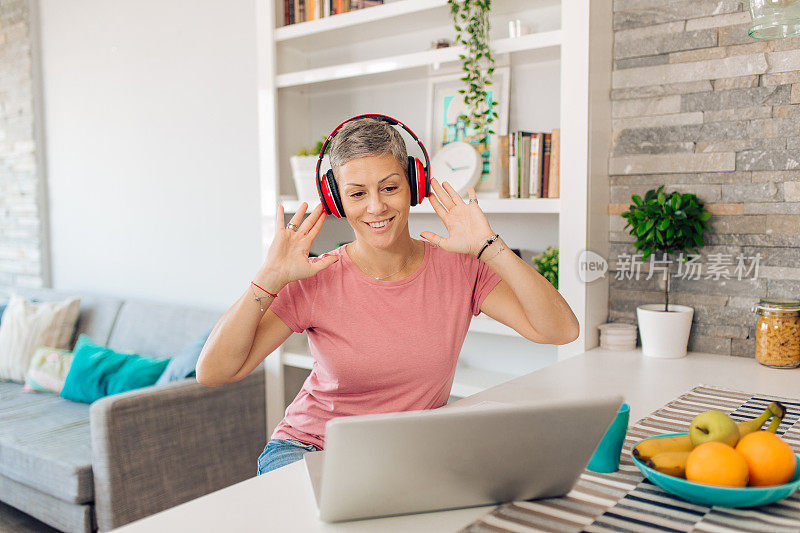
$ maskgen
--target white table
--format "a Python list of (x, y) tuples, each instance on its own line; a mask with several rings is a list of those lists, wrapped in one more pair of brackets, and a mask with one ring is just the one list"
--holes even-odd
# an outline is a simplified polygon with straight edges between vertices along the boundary
[[(630, 405), (631, 424), (683, 393), (700, 384), (715, 385), (741, 391), (794, 397), (800, 389), (800, 369), (783, 370), (767, 368), (748, 358), (691, 353), (685, 358), (668, 360), (642, 357), (641, 352), (613, 352), (597, 349), (576, 356), (456, 402), (460, 406), (486, 401), (517, 403), (544, 400), (586, 398), (600, 395), (621, 393)], [(162, 531), (218, 532), (222, 531), (365, 532), (436, 532), (457, 531), (492, 510), (493, 506), (330, 524), (320, 521), (304, 462), (300, 461), (264, 475), (253, 478), (114, 530), (126, 533)]]

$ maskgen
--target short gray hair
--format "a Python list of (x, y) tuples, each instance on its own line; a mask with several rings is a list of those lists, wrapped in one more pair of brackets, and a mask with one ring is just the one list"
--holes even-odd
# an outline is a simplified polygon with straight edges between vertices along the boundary
[(336, 134), (331, 142), (329, 154), (331, 166), (336, 177), (339, 168), (351, 160), (363, 157), (378, 156), (390, 153), (397, 159), (404, 171), (408, 176), (408, 157), (405, 143), (399, 132), (392, 126), (385, 121), (373, 118), (366, 117), (347, 122)]

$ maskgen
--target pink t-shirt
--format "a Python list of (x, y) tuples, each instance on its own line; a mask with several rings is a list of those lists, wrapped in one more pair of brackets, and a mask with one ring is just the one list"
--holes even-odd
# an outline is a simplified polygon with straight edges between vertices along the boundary
[(486, 264), (470, 255), (448, 252), (425, 242), (425, 253), (421, 267), (409, 277), (398, 281), (379, 281), (365, 274), (352, 262), (343, 246), (328, 253), (338, 255), (340, 260), (313, 277), (287, 284), (269, 308), (295, 332), (307, 331), (313, 362), (312, 372), (272, 435), (273, 439), (294, 439), (323, 448), (326, 422), (334, 417), (438, 408), (446, 404), (450, 393), (456, 365), (472, 316), (479, 314), (481, 303), (501, 279)]

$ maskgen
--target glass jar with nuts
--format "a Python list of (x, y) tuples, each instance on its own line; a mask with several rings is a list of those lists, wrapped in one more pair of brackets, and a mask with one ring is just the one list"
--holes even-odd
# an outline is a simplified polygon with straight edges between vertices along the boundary
[(763, 365), (775, 368), (793, 368), (800, 365), (800, 301), (789, 300), (761, 299), (759, 303), (755, 305), (753, 310), (760, 315), (756, 327), (756, 358)]

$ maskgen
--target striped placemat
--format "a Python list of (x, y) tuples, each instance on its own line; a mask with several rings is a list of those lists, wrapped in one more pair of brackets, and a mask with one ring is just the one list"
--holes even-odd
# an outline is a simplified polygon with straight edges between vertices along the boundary
[(658, 434), (685, 432), (691, 420), (699, 413), (713, 409), (729, 413), (737, 422), (760, 415), (769, 403), (778, 400), (786, 406), (787, 412), (777, 433), (800, 454), (800, 400), (766, 395), (754, 395), (701, 384), (630, 427), (623, 448), (619, 471), (607, 475), (584, 471), (571, 491), (564, 497), (506, 503), (461, 531), (471, 533), (498, 532), (508, 533), (551, 532), (685, 532), (692, 531), (713, 533), (734, 531), (779, 533), (786, 532), (800, 533), (800, 491), (785, 499), (768, 506), (740, 509), (696, 505), (671, 495), (645, 479), (629, 457), (632, 446), (641, 439)]

